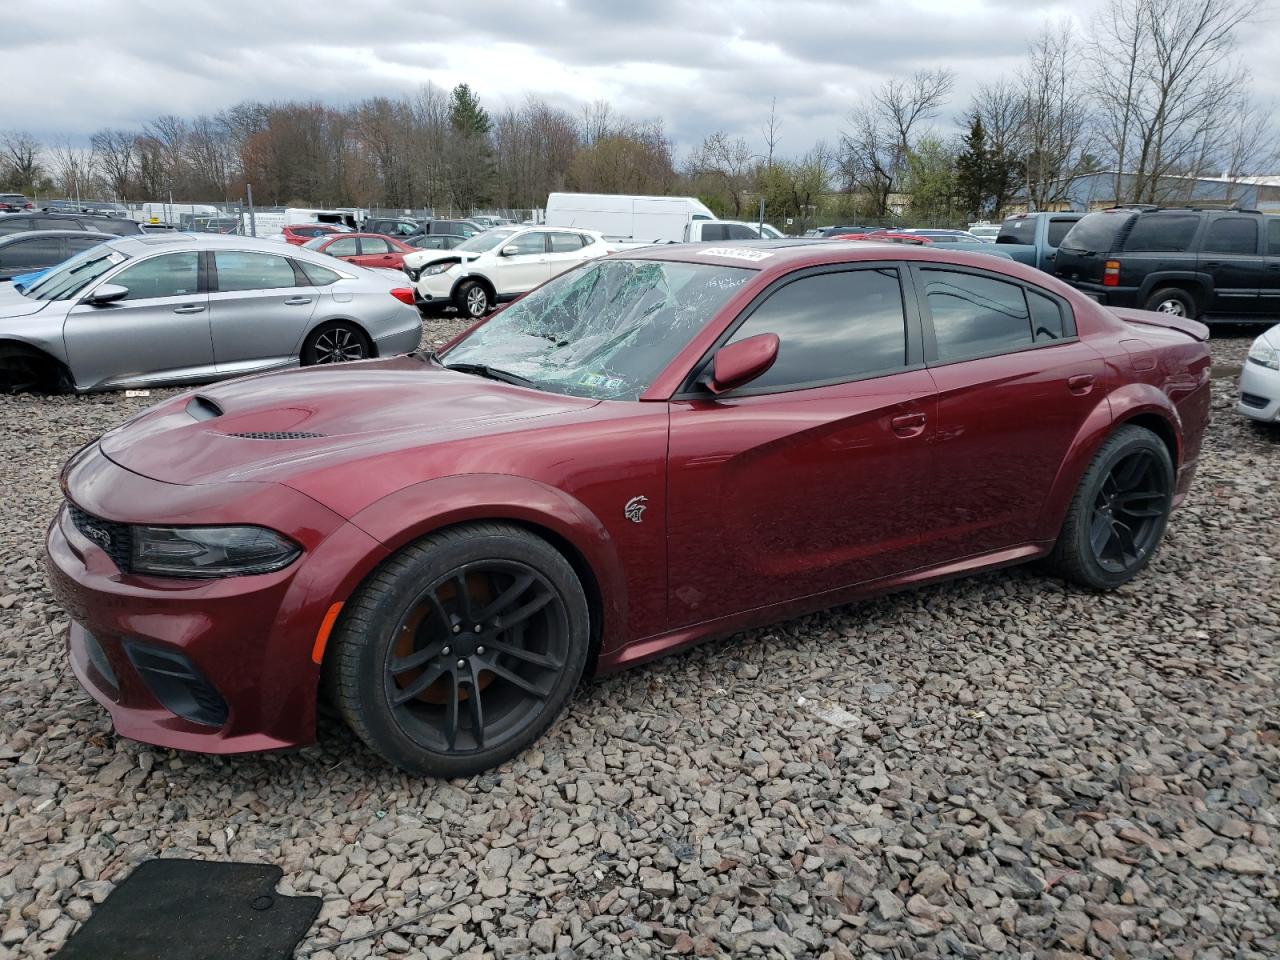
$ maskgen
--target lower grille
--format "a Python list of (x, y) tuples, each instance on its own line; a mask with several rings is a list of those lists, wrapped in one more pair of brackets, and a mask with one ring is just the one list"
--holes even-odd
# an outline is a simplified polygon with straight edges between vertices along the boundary
[(229, 713), (226, 703), (216, 689), (180, 652), (125, 642), (125, 649), (134, 667), (157, 701), (177, 716), (202, 725), (222, 727), (226, 722)]
[(1240, 399), (1242, 404), (1249, 407), (1258, 409), (1265, 408), (1269, 402), (1268, 398), (1242, 391)]
[(129, 572), (132, 553), (132, 533), (129, 525), (96, 517), (68, 502), (67, 507), (77, 530), (108, 554), (117, 567), (123, 572)]

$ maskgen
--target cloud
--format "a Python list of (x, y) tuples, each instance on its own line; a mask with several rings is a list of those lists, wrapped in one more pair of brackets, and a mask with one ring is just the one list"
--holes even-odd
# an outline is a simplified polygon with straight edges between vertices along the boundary
[[(534, 94), (571, 109), (600, 98), (635, 118), (660, 118), (683, 151), (715, 129), (746, 137), (759, 150), (771, 100), (777, 97), (782, 153), (800, 154), (820, 138), (834, 143), (852, 106), (880, 82), (925, 67), (949, 67), (958, 75), (952, 102), (937, 123), (946, 130), (979, 85), (1015, 71), (1029, 42), (1045, 20), (1071, 16), (1083, 23), (1096, 0), (1082, 7), (1057, 0), (729, 0), (622, 2), (615, 0), (554, 0), (520, 4), (490, 0), (449, 5), (403, 0), (133, 0), (7, 0), (3, 77), (8, 95), (1, 126), (29, 130), (44, 139), (83, 141), (103, 126), (135, 128), (158, 115), (212, 113), (245, 100), (317, 100), (341, 105), (369, 96), (411, 94), (427, 82), (446, 87), (467, 81), (493, 109)], [(1280, 100), (1276, 21), (1263, 20), (1243, 38), (1240, 61), (1251, 66), (1260, 95)]]

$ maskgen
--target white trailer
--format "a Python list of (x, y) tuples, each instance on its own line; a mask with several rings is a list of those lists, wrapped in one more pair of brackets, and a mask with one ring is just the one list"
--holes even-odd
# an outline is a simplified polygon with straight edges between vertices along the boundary
[(570, 227), (598, 231), (607, 238), (632, 240), (642, 242), (680, 242), (684, 240), (686, 226), (693, 221), (718, 219), (707, 207), (694, 198), (568, 193), (551, 193), (548, 198), (545, 221), (547, 226)]

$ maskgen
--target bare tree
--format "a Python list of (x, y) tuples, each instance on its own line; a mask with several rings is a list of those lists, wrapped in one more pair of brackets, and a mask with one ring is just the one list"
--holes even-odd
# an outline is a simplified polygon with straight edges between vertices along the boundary
[(21, 131), (10, 131), (0, 135), (0, 165), (5, 169), (7, 176), (13, 186), (24, 189), (29, 189), (35, 186), (43, 172), (40, 160), (41, 145), (31, 134)]
[(980, 86), (972, 101), (966, 124), (974, 117), (980, 120), (986, 143), (988, 201), (992, 210), (998, 214), (1008, 205), (1024, 182), (1027, 122), (1027, 100), (1020, 85), (1002, 78), (993, 83)]
[(1211, 5), (1188, 0), (1113, 0), (1094, 23), (1090, 49), (1094, 93), (1101, 106), (1102, 129), (1117, 171), (1116, 199), (1154, 203), (1184, 188), (1178, 177), (1196, 174), (1217, 150), (1216, 142), (1231, 111), (1223, 107), (1234, 102), (1247, 80), (1247, 70), (1231, 61), (1238, 28), (1254, 15), (1257, 6), (1249, 0), (1219, 0)]
[(1023, 139), (1026, 187), (1029, 201), (1037, 209), (1044, 209), (1065, 199), (1069, 191), (1072, 178), (1086, 169), (1090, 143), (1089, 118), (1085, 99), (1079, 95), (1079, 76), (1076, 38), (1070, 21), (1064, 20), (1055, 26), (1047, 24), (1032, 44), (1027, 62), (1019, 76), (1024, 98)]
[(771, 105), (768, 119), (761, 131), (766, 146), (765, 157), (768, 168), (772, 169), (776, 149), (780, 139), (779, 133), (782, 122), (777, 113), (777, 99), (775, 95), (771, 100)]
[(729, 199), (735, 220), (741, 217), (747, 191), (751, 187), (753, 179), (753, 163), (756, 158), (744, 138), (731, 138), (722, 131), (707, 136), (700, 147), (690, 158), (689, 169), (694, 176), (705, 176), (713, 180)]
[(948, 69), (917, 71), (909, 80), (889, 80), (873, 93), (869, 102), (856, 107), (849, 117), (850, 127), (842, 134), (840, 163), (847, 186), (861, 189), (869, 196), (876, 216), (885, 217), (889, 212), (889, 197), (906, 170), (908, 157), (922, 125), (936, 116), (949, 95), (954, 83), (954, 76)]
[(123, 201), (128, 198), (133, 177), (136, 158), (136, 133), (119, 129), (103, 129), (94, 134), (91, 139), (91, 144), (98, 158), (102, 173), (114, 199)]
[(51, 153), (54, 175), (60, 188), (67, 197), (72, 197), (78, 200), (91, 196), (94, 191), (97, 168), (97, 156), (92, 148), (86, 150), (73, 144), (67, 139), (52, 148)]

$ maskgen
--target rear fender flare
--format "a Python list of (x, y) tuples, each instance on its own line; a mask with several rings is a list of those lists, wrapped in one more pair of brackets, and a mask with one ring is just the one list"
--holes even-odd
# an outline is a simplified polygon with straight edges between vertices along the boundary
[(1096, 405), (1085, 419), (1070, 445), (1044, 503), (1036, 530), (1035, 539), (1049, 541), (1057, 538), (1070, 503), (1086, 470), (1100, 447), (1119, 425), (1142, 415), (1156, 415), (1168, 423), (1177, 442), (1178, 455), (1173, 457), (1175, 470), (1181, 458), (1181, 422), (1175, 407), (1164, 393), (1150, 384), (1132, 383), (1118, 388)]
[(1209, 286), (1205, 275), (1190, 271), (1161, 271), (1144, 277), (1138, 290), (1139, 307), (1146, 303), (1148, 297), (1158, 289), (1170, 286), (1185, 290), (1195, 301), (1198, 308), (1202, 313), (1207, 303)]
[[(423, 481), (383, 497), (351, 518), (351, 522), (380, 542), (391, 553), (439, 529), (472, 521), (508, 521), (551, 533), (578, 554), (593, 576), (603, 618), (598, 635), (607, 651), (609, 638), (625, 641), (620, 632), (626, 623), (627, 602), (625, 574), (617, 545), (602, 522), (585, 505), (563, 491), (529, 478), (495, 474), (464, 474)], [(593, 585), (584, 583), (584, 589), (591, 593)]]

